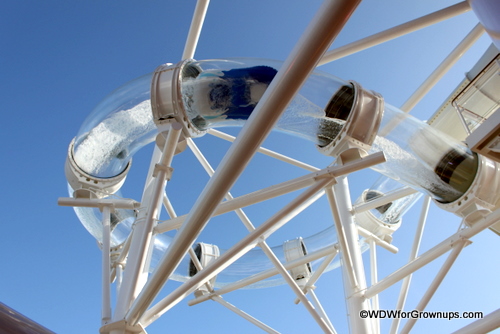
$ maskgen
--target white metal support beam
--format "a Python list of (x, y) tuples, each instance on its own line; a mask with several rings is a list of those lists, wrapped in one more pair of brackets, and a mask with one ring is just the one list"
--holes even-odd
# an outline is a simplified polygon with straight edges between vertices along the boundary
[(182, 57), (183, 60), (193, 58), (195, 53), (199, 38), (205, 18), (209, 4), (210, 0), (198, 0), (195, 9), (189, 31), (185, 46)]
[[(377, 253), (376, 244), (374, 239), (375, 238), (371, 237), (367, 239), (370, 249), (370, 281), (371, 285), (372, 285), (378, 282), (377, 259)], [(379, 300), (378, 295), (371, 298), (371, 305), (373, 310), (379, 310)], [(376, 318), (373, 324), (374, 334), (380, 334), (380, 318)]]
[(435, 12), (397, 26), (378, 33), (341, 47), (327, 52), (324, 57), (320, 60), (319, 65), (322, 65), (347, 56), (369, 48), (407, 34), (466, 12), (470, 10), (470, 6), (468, 5), (467, 0)]
[[(224, 202), (219, 205), (214, 212), (213, 216), (223, 214), (237, 209), (254, 204), (279, 196), (308, 187), (314, 184), (317, 179), (321, 178), (341, 175), (349, 173), (352, 171), (367, 168), (376, 163), (385, 162), (383, 152), (377, 152), (368, 159), (367, 158), (347, 163), (342, 166), (331, 166), (316, 172), (305, 175), (288, 181), (265, 188)], [(161, 233), (180, 228), (189, 215), (183, 215), (158, 224), (155, 229), (155, 233)]]
[(462, 56), (481, 36), (485, 31), (483, 27), (479, 22), (469, 33), (452, 51), (438, 66), (400, 108), (403, 112), (410, 112), (413, 108), (430, 90), (448, 71)]
[(415, 259), (378, 282), (378, 283), (368, 288), (365, 293), (365, 297), (369, 298), (383, 291), (397, 282), (416, 271), (445, 253), (451, 249), (455, 243), (459, 242), (463, 239), (469, 239), (489, 227), (500, 221), (500, 210), (496, 210), (496, 211), (483, 218), (472, 226), (472, 227), (464, 229), (454, 234)]
[[(418, 304), (415, 309), (420, 311), (424, 311), (428, 303), (436, 291), (460, 253), (465, 246), (472, 242), (468, 240), (461, 240), (455, 244), (451, 252), (445, 261), (437, 274), (428, 289), (423, 296)], [(401, 329), (401, 334), (408, 334), (416, 322), (418, 318), (410, 318), (406, 323), (402, 330)]]
[[(411, 262), (417, 257), (420, 246), (427, 217), (430, 205), (431, 199), (429, 196), (425, 196), (423, 202), (421, 211), (418, 223), (408, 261)], [(403, 279), (395, 310), (403, 310), (405, 305), (406, 299), (408, 294), (409, 288), (411, 281), (412, 273)], [(390, 332), (392, 334), (396, 334), (398, 330), (400, 322), (400, 318), (395, 317), (392, 322)]]
[[(338, 247), (334, 247), (334, 252), (325, 257), (320, 266), (314, 271), (304, 287), (303, 290), (307, 293), (314, 290), (315, 286), (314, 285), (327, 268), (330, 263), (334, 260), (338, 253)], [(296, 304), (300, 303), (300, 299), (297, 299), (293, 302)], [(311, 262), (312, 261), (308, 261), (304, 263)]]
[(302, 303), (313, 318), (318, 324), (325, 333), (334, 333), (332, 329), (329, 325), (326, 319), (321, 316), (321, 312), (317, 312), (315, 308), (311, 302), (307, 298), (304, 293), (291, 276), (286, 269), (272, 251), (269, 246), (262, 241), (259, 245), (270, 259), (274, 265), (290, 287), (297, 297)]
[[(138, 213), (138, 217), (134, 226), (130, 249), (125, 270), (121, 289), (117, 297), (116, 308), (113, 320), (115, 322), (123, 320), (131, 304), (135, 299), (141, 289), (147, 278), (149, 269), (148, 264), (149, 255), (152, 250), (152, 246), (154, 242), (153, 229), (161, 207), (161, 201), (170, 167), (182, 128), (182, 125), (178, 123), (172, 123), (168, 132), (165, 144), (160, 157), (158, 157), (158, 149), (153, 156), (141, 203), (143, 207)], [(112, 332), (115, 334), (123, 333), (125, 332), (117, 330)]]
[(282, 226), (316, 200), (322, 194), (322, 190), (330, 184), (336, 182), (332, 178), (338, 177), (347, 174), (384, 162), (385, 158), (381, 151), (343, 166), (339, 166), (333, 167), (330, 173), (318, 177), (316, 183), (307, 189), (294, 200), (287, 205), (228, 250), (217, 259), (211, 263), (203, 270), (199, 272), (189, 280), (171, 293), (146, 312), (141, 320), (141, 324), (146, 326), (157, 318), (203, 284), (219, 273), (259, 243), (263, 238), (267, 237)]
[(220, 297), (220, 296), (215, 295), (211, 297), (211, 299), (232, 311), (250, 322), (263, 330), (268, 333), (273, 334), (280, 334), (277, 331), (265, 324), (259, 321), (248, 314), (239, 309), (233, 305), (229, 303)]
[(333, 191), (327, 191), (331, 205), (337, 230), (343, 263), (342, 270), (345, 276), (350, 278), (344, 281), (344, 287), (346, 298), (350, 328), (352, 333), (373, 333), (373, 327), (371, 318), (361, 318), (359, 315), (361, 310), (371, 310), (370, 304), (363, 294), (363, 292), (366, 288), (366, 279), (363, 262), (359, 245), (359, 236), (352, 212), (352, 207), (348, 185), (347, 176), (337, 178), (338, 183), (333, 186)]
[[(314, 285), (315, 283), (327, 268), (330, 263), (334, 260), (338, 253), (338, 248), (335, 248), (335, 252), (329, 255), (323, 260), (321, 264), (313, 273), (309, 279), (307, 283), (303, 289), (305, 293), (311, 295), (311, 300), (314, 305), (322, 317), (328, 325), (333, 332), (336, 333), (336, 331), (334, 327), (314, 291), (315, 287)], [(294, 303), (298, 304), (301, 300), (297, 298)]]
[(111, 210), (110, 206), (104, 206), (102, 213), (102, 226), (103, 230), (102, 243), (102, 325), (107, 324), (111, 319), (111, 311), (110, 270), (111, 267), (110, 262), (110, 238), (111, 234), (110, 225), (110, 218)]
[[(286, 269), (276, 256), (265, 240), (259, 242), (259, 246), (285, 280), (292, 290), (303, 303), (307, 310), (313, 318), (326, 333), (332, 328), (328, 325), (328, 321), (324, 319), (321, 313), (318, 313), (314, 307), (309, 302), (304, 293), (290, 275)], [(205, 169), (208, 174), (212, 177), (214, 172), (213, 168), (193, 141), (188, 137), (187, 142), (189, 147), (194, 154)], [(235, 212), (249, 232), (256, 230), (254, 226), (243, 210), (239, 207)], [(233, 196), (228, 192), (225, 197), (228, 200), (232, 200)]]
[(452, 334), (471, 334), (484, 333), (488, 333), (500, 327), (500, 309), (497, 310), (485, 316), (484, 318), (477, 320), (455, 332)]
[(183, 299), (193, 291), (226, 268), (257, 245), (261, 241), (263, 236), (277, 230), (304, 209), (314, 202), (321, 193), (320, 191), (328, 184), (335, 181), (331, 179), (323, 179), (318, 181), (315, 185), (307, 189), (294, 200), (287, 205), (224, 253), (220, 257), (209, 264), (209, 265), (156, 304), (146, 312), (140, 321), (142, 325), (147, 325), (153, 321)]
[[(217, 295), (222, 295), (245, 287), (278, 274), (277, 268), (271, 268), (260, 273), (252, 276), (233, 283), (227, 285), (217, 290)], [(326, 247), (311, 253), (301, 258), (285, 263), (284, 265), (287, 270), (307, 263), (321, 258), (327, 256), (334, 256), (338, 253), (337, 245), (331, 245), (333, 246)], [(211, 297), (206, 295), (197, 298), (188, 302), (190, 306), (206, 301)]]
[(389, 203), (399, 199), (416, 193), (417, 191), (415, 189), (408, 187), (404, 187), (388, 193), (364, 203), (361, 203), (353, 207), (354, 214), (358, 213), (377, 208), (377, 207), (382, 206)]
[[(258, 152), (268, 156), (276, 159), (290, 164), (309, 171), (313, 172), (321, 170), (318, 168), (297, 160), (276, 152), (259, 146)], [(208, 129), (208, 133), (219, 138), (232, 142), (237, 138), (223, 132), (213, 129)]]

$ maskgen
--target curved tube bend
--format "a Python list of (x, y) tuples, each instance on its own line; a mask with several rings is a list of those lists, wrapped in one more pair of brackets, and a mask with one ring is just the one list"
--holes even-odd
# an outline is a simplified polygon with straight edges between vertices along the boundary
[[(154, 139), (158, 133), (157, 125), (168, 119), (174, 118), (184, 125), (184, 136), (200, 136), (209, 128), (228, 126), (241, 126), (250, 115), (280, 66), (280, 62), (248, 59), (230, 60), (186, 61), (174, 66), (162, 66), (154, 73), (143, 76), (119, 88), (102, 101), (84, 123), (74, 141), (72, 157), (79, 168), (96, 180), (103, 180), (117, 176), (129, 166), (134, 153)], [(342, 138), (356, 94), (354, 85), (327, 74), (317, 72), (312, 75), (288, 107), (277, 125), (277, 129), (310, 140), (319, 147), (326, 147)], [(229, 283), (274, 267), (260, 249), (255, 249), (244, 256), (220, 274), (216, 286)], [(135, 212), (131, 210), (116, 210), (111, 218), (112, 232), (111, 246), (117, 246), (125, 241), (135, 221)], [(97, 209), (74, 208), (82, 223), (97, 240), (102, 240), (100, 214)], [(336, 234), (333, 227), (302, 240), (309, 251), (317, 250), (336, 243)], [(171, 241), (169, 236), (162, 234), (156, 236), (152, 266), (153, 268)], [(173, 279), (182, 280), (188, 279), (189, 260), (186, 256), (174, 275)], [(271, 278), (252, 285), (256, 287), (276, 285), (282, 283), (280, 278)], [(273, 247), (273, 252), (285, 263), (285, 256), (281, 245)], [(340, 264), (334, 261), (328, 269), (336, 268)], [(375, 147), (382, 147), (381, 140), (375, 140)], [(395, 171), (389, 168), (390, 178)], [(390, 115), (395, 111), (389, 105)], [(119, 192), (108, 196), (121, 196)], [(70, 194), (76, 190), (70, 186)], [(423, 139), (418, 144), (426, 144)], [(388, 126), (384, 120), (381, 125)]]

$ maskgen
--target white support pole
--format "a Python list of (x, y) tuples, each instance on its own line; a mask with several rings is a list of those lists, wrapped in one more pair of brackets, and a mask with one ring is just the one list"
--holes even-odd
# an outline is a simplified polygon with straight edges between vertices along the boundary
[(468, 5), (467, 0), (454, 5), (405, 23), (362, 39), (338, 48), (327, 52), (324, 57), (320, 60), (319, 65), (322, 65), (347, 56), (388, 41), (426, 27), (466, 12), (470, 10), (470, 6)]
[(308, 290), (309, 296), (310, 294), (312, 304), (314, 305), (317, 311), (326, 323), (332, 332), (332, 333), (337, 334), (337, 333), (334, 327), (324, 309), (322, 305), (316, 295), (314, 291), (314, 289), (310, 288)]
[(189, 59), (194, 57), (195, 52), (206, 14), (210, 0), (198, 0), (195, 9), (189, 31), (185, 46), (182, 57), (182, 59)]
[(102, 209), (107, 206), (111, 206), (115, 209), (128, 209), (132, 210), (140, 208), (140, 203), (134, 200), (128, 199), (100, 199), (78, 198), (58, 198), (58, 205), (62, 206), (81, 207), (93, 207)]
[[(162, 201), (165, 208), (171, 218), (176, 218), (177, 216), (175, 211), (165, 191), (164, 190), (163, 197), (163, 201)], [(191, 260), (195, 266), (198, 271), (199, 271), (203, 269), (202, 265), (197, 256), (193, 248), (191, 246), (188, 250), (188, 254), (189, 254)], [(205, 286), (207, 287), (208, 291), (213, 292), (213, 288), (211, 283), (206, 281)], [(190, 141), (190, 138), (186, 139)]]
[(119, 263), (116, 267), (116, 290), (118, 295), (121, 287), (121, 286), (123, 275), (123, 268), (124, 268), (123, 264)]
[[(195, 266), (197, 270), (197, 271), (201, 271), (203, 269), (202, 265), (195, 252), (193, 248), (191, 247), (188, 251), (188, 255), (189, 255), (191, 260)], [(214, 291), (213, 287), (210, 281), (208, 281), (204, 284), (210, 293), (211, 293)]]
[[(469, 240), (462, 240), (456, 244), (446, 260), (440, 269), (429, 287), (418, 304), (415, 309), (420, 311), (424, 311), (428, 303), (434, 294), (437, 290), (443, 280), (460, 253), (465, 246), (471, 243)], [(416, 322), (418, 318), (410, 318), (406, 323), (400, 333), (405, 334), (409, 333), (412, 328)]]
[[(371, 285), (372, 285), (378, 282), (377, 261), (377, 253), (375, 240), (373, 238), (369, 238), (368, 241), (370, 249), (370, 276), (371, 280), (370, 281)], [(377, 294), (371, 298), (371, 305), (373, 310), (379, 310), (379, 299)], [(373, 323), (374, 327), (374, 334), (380, 334), (380, 319), (377, 317)]]
[(487, 315), (483, 318), (475, 321), (468, 325), (452, 333), (453, 334), (471, 334), (484, 333), (488, 333), (500, 327), (500, 309), (497, 310)]
[[(160, 211), (161, 205), (161, 201), (170, 167), (182, 128), (182, 125), (178, 123), (171, 123), (163, 151), (159, 157), (159, 150), (155, 149), (152, 160), (141, 203), (143, 207), (139, 212), (133, 231), (130, 248), (121, 289), (117, 298), (115, 314), (113, 316), (113, 322), (123, 320), (130, 306), (137, 296), (147, 280), (149, 268), (148, 263), (154, 241), (153, 228)], [(124, 333), (118, 330), (111, 334)], [(156, 160), (160, 163), (155, 164)]]
[[(271, 268), (260, 273), (233, 283), (226, 285), (217, 290), (217, 295), (222, 295), (245, 287), (278, 274), (277, 268)], [(284, 265), (287, 270), (289, 270), (293, 268), (306, 263), (311, 262), (326, 256), (330, 256), (332, 254), (337, 254), (338, 250), (336, 245), (332, 245), (311, 253), (301, 258), (285, 263)], [(188, 305), (192, 306), (210, 299), (209, 295), (197, 297), (197, 298), (188, 302)]]
[[(297, 160), (284, 155), (262, 147), (259, 147), (258, 152), (278, 160), (312, 172), (321, 170), (318, 168)], [(222, 139), (232, 142), (236, 139), (235, 137), (214, 129), (208, 129), (208, 133)]]
[(133, 231), (131, 231), (131, 232), (125, 241), (122, 245), (120, 253), (117, 259), (116, 258), (116, 263), (121, 265), (123, 270), (124, 268), (124, 264), (128, 255), (132, 238)]
[[(263, 224), (261, 225), (218, 259), (209, 265), (210, 269), (206, 268), (200, 272), (145, 313), (144, 318), (141, 324), (146, 325), (152, 322), (194, 290), (217, 274), (257, 244), (256, 240), (261, 238), (264, 234), (268, 234), (275, 231), (284, 224), (293, 216), (304, 209), (318, 197), (322, 195), (322, 190), (326, 184), (333, 182), (332, 178), (351, 173), (386, 161), (382, 152), (378, 152), (343, 166), (334, 166), (328, 173), (322, 174), (318, 174), (316, 184), (311, 187)], [(316, 190), (318, 192), (313, 195)]]
[(453, 50), (438, 66), (431, 74), (400, 108), (403, 112), (410, 112), (413, 108), (434, 86), (448, 71), (463, 55), (481, 36), (485, 31), (482, 25), (479, 22), (471, 31)]
[[(163, 197), (163, 204), (168, 213), (171, 218), (173, 218), (177, 217), (177, 216), (174, 209), (169, 200), (166, 194), (166, 192), (164, 192)], [(202, 265), (197, 256), (193, 248), (191, 246), (188, 251), (191, 260), (195, 266), (198, 271), (202, 270), (203, 269)], [(213, 292), (213, 287), (211, 283), (206, 281), (205, 286), (207, 287), (208, 291)]]
[(110, 218), (111, 210), (110, 206), (104, 206), (102, 212), (102, 233), (103, 231), (102, 240), (102, 319), (101, 324), (104, 325), (108, 323), (111, 319), (111, 306), (110, 275), (110, 271), (111, 267), (110, 262), (110, 237), (111, 233), (110, 226)]
[(469, 239), (489, 227), (500, 221), (500, 210), (496, 210), (496, 211), (481, 219), (471, 227), (460, 231), (454, 234), (404, 266), (394, 272), (366, 290), (365, 297), (369, 298), (383, 291), (397, 282), (434, 260), (448, 251), (457, 243), (464, 239)]
[(359, 234), (363, 237), (371, 240), (378, 245), (385, 249), (394, 254), (398, 253), (399, 249), (398, 248), (382, 239), (371, 232), (365, 229), (358, 225), (357, 227), (358, 231)]
[(245, 312), (244, 312), (228, 302), (221, 298), (220, 296), (215, 295), (211, 297), (211, 299), (232, 311), (250, 322), (263, 330), (268, 333), (273, 334), (278, 334), (280, 333), (263, 323), (259, 321)]
[[(203, 284), (212, 278), (233, 263), (263, 240), (262, 237), (275, 231), (288, 222), (291, 218), (295, 216), (317, 200), (317, 197), (321, 194), (320, 190), (335, 180), (330, 179), (323, 179), (318, 181), (315, 185), (309, 188), (301, 194), (299, 196), (246, 236), (198, 273), (148, 310), (140, 320), (142, 325), (148, 325)], [(135, 309), (132, 306), (131, 310)]]
[(363, 294), (363, 292), (366, 288), (366, 279), (363, 262), (359, 245), (359, 238), (356, 225), (354, 219), (348, 185), (347, 176), (337, 178), (338, 183), (333, 186), (333, 199), (332, 212), (334, 212), (335, 225), (337, 230), (343, 263), (342, 270), (350, 279), (344, 282), (344, 286), (351, 332), (354, 333), (372, 333), (373, 326), (371, 318), (361, 318), (359, 315), (361, 310), (371, 310), (370, 304)]
[[(248, 206), (265, 201), (272, 198), (276, 197), (298, 190), (305, 188), (314, 184), (315, 174), (309, 175), (268, 187), (258, 191), (223, 202), (219, 205), (213, 214), (215, 216), (229, 212)], [(189, 215), (183, 215), (158, 224), (155, 229), (155, 233), (163, 233), (175, 229), (179, 229), (186, 220)]]
[[(427, 217), (430, 205), (431, 199), (429, 196), (425, 196), (423, 202), (417, 227), (414, 237), (414, 239), (410, 253), (408, 262), (413, 261), (417, 257), (420, 246)], [(409, 289), (410, 283), (411, 283), (412, 273), (403, 279), (397, 303), (395, 310), (403, 310), (404, 308)], [(398, 330), (401, 319), (396, 317), (392, 322), (390, 332), (392, 334), (396, 334)]]
[(342, 224), (337, 202), (334, 193), (332, 189), (327, 189), (326, 192), (331, 209), (337, 234), (339, 247), (343, 255), (342, 258), (343, 264), (342, 262), (343, 271), (347, 276), (350, 284), (353, 286), (358, 286), (356, 275), (354, 271), (353, 266), (352, 260), (350, 254), (350, 249), (347, 244), (347, 239), (345, 230)]
[(163, 197), (163, 205), (168, 214), (171, 219), (176, 218), (177, 218), (177, 215), (166, 193), (167, 192), (164, 192)]
[[(316, 179), (327, 177), (335, 177), (346, 174), (372, 166), (379, 163), (385, 162), (385, 158), (382, 152), (378, 152), (361, 159), (347, 163), (341, 166), (332, 166), (313, 173), (278, 184), (250, 193), (222, 203), (218, 206), (213, 214), (215, 216), (236, 210), (236, 209), (251, 205), (279, 196), (308, 187), (314, 184)], [(184, 215), (158, 224), (154, 232), (161, 233), (180, 228), (186, 219), (188, 215)]]
[[(333, 261), (338, 254), (339, 253), (337, 245), (334, 249), (334, 251), (325, 258), (320, 265), (313, 273), (307, 283), (306, 287), (310, 288), (314, 287), (313, 286), (327, 268), (329, 264)], [(312, 261), (307, 261), (310, 262)]]

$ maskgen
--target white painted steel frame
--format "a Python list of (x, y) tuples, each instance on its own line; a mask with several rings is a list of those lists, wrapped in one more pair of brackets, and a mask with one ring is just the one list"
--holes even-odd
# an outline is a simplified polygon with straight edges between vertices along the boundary
[(140, 293), (135, 300), (125, 316), (126, 321), (134, 326), (139, 320), (177, 266), (188, 249), (194, 241), (209, 219), (222, 199), (268, 134), (286, 107), (330, 45), (360, 1), (341, 1), (325, 1), (325, 2), (299, 42), (278, 72), (243, 128), (238, 137), (225, 156), (221, 163), (194, 205), (193, 209), (171, 243), (164, 256)]
[[(415, 308), (415, 309), (420, 311), (424, 311), (428, 303), (438, 288), (444, 278), (455, 261), (462, 250), (465, 246), (471, 243), (471, 241), (467, 239), (462, 239), (453, 246), (451, 253), (450, 253), (432, 282), (428, 289), (424, 294), (422, 298)], [(419, 319), (415, 318), (410, 318), (406, 323), (400, 333), (409, 333), (415, 322)]]
[[(257, 148), (257, 152), (261, 153), (276, 159), (290, 164), (297, 167), (302, 168), (311, 172), (319, 171), (320, 169), (305, 163), (281, 154), (262, 147)], [(235, 137), (214, 129), (209, 129), (208, 132), (210, 134), (225, 140), (232, 142), (236, 139)]]
[(412, 273), (426, 265), (453, 248), (455, 244), (460, 242), (465, 239), (469, 239), (498, 222), (500, 219), (500, 210), (497, 210), (480, 220), (472, 227), (461, 230), (447, 238), (406, 265), (397, 270), (377, 283), (368, 288), (365, 293), (365, 298), (370, 298), (396, 283)]
[[(423, 233), (427, 219), (429, 209), (431, 201), (431, 199), (429, 196), (425, 196), (422, 206), (418, 224), (416, 230), (415, 234), (414, 239), (410, 253), (408, 262), (413, 261), (417, 257), (419, 249), (421, 244)], [(405, 305), (411, 281), (412, 273), (403, 279), (400, 292), (396, 306), (396, 310), (403, 310)], [(394, 318), (391, 325), (390, 333), (395, 334), (398, 330), (400, 322), (400, 318)]]
[(276, 331), (267, 325), (259, 321), (226, 301), (219, 296), (215, 295), (211, 297), (211, 299), (217, 302), (243, 318), (249, 321), (266, 332), (269, 333), (274, 334), (278, 334), (280, 333)]
[[(227, 285), (217, 290), (217, 295), (222, 295), (245, 287), (278, 274), (278, 271), (275, 267), (236, 282)], [(310, 253), (302, 258), (291, 261), (284, 264), (285, 268), (289, 270), (294, 267), (326, 257), (327, 257), (324, 262), (331, 258), (330, 262), (338, 253), (338, 248), (337, 244), (332, 246), (326, 247), (314, 252)], [(188, 304), (191, 306), (208, 300), (212, 296), (206, 295), (189, 301)], [(297, 299), (295, 303), (299, 303)], [(316, 270), (320, 272), (320, 269)]]
[(368, 300), (363, 294), (367, 286), (363, 260), (359, 243), (359, 236), (357, 226), (354, 220), (347, 177), (345, 176), (337, 178), (338, 183), (333, 186), (333, 191), (327, 191), (328, 197), (334, 217), (343, 262), (342, 271), (349, 279), (349, 284), (344, 283), (344, 287), (347, 304), (347, 309), (350, 325), (350, 330), (354, 333), (372, 333), (374, 325), (372, 319), (368, 317), (362, 318), (359, 315), (362, 310), (371, 310), (371, 306)]
[(110, 260), (110, 238), (111, 234), (110, 225), (111, 206), (104, 206), (102, 213), (103, 238), (102, 245), (102, 325), (107, 324), (111, 319), (112, 311), (111, 306), (110, 271), (111, 267)]
[(367, 157), (360, 161), (351, 163), (349, 166), (342, 166), (336, 167), (331, 176), (320, 178), (315, 183), (287, 205), (228, 250), (203, 270), (199, 272), (189, 280), (171, 293), (146, 312), (140, 324), (148, 324), (184, 298), (204, 283), (216, 275), (252, 248), (256, 246), (263, 240), (286, 223), (322, 195), (322, 191), (327, 185), (335, 182), (334, 176), (336, 177), (353, 172), (371, 165), (380, 163), (386, 161), (382, 154), (378, 153)]
[[(307, 309), (311, 315), (324, 330), (326, 325), (331, 329), (332, 327), (330, 323), (325, 320), (324, 312), (321, 313), (322, 307), (318, 308), (321, 312), (317, 313), (315, 308), (310, 305), (304, 294), (290, 275), (285, 267), (281, 263), (267, 244), (265, 240), (259, 242), (259, 246), (288, 284), (301, 301), (305, 304)], [(188, 145), (191, 150), (210, 176), (211, 178), (215, 172), (212, 167), (203, 155), (191, 138), (187, 138)], [(256, 229), (241, 208), (237, 208), (235, 212), (245, 226), (250, 232)], [(225, 197), (228, 200), (234, 199), (231, 194), (227, 193)], [(246, 313), (242, 313), (241, 315), (248, 319)], [(231, 305), (230, 309), (234, 310), (234, 306)], [(217, 301), (221, 302), (220, 296)], [(316, 305), (319, 305), (317, 301)]]
[[(404, 278), (397, 306), (403, 308), (412, 273), (451, 249), (451, 253), (417, 307), (424, 308), (463, 247), (468, 243), (468, 239), (500, 220), (500, 212), (494, 212), (472, 227), (461, 230), (417, 258), (418, 251), (430, 201), (426, 197), (408, 264), (379, 281), (377, 275), (376, 244), (394, 252), (398, 249), (368, 232), (354, 225), (353, 213), (368, 210), (413, 193), (412, 189), (407, 188), (351, 209), (347, 178), (342, 175), (381, 161), (381, 156), (368, 157), (365, 161), (341, 167), (331, 167), (323, 170), (259, 147), (287, 104), (315, 66), (329, 62), (441, 21), (470, 10), (466, 2), (460, 3), (323, 54), (360, 1), (331, 1), (327, 0), (273, 82), (198, 200), (188, 216), (178, 218), (164, 190), (174, 149), (180, 134), (178, 127), (173, 125), (174, 131), (169, 131), (162, 157), (156, 152), (152, 160), (152, 168), (159, 159), (156, 178), (149, 177), (141, 204), (148, 207), (146, 218), (141, 216), (123, 247), (116, 268), (118, 301), (113, 320), (117, 323), (111, 333), (133, 333), (147, 325), (203, 284), (208, 284), (210, 279), (251, 248), (260, 245), (273, 261), (276, 267), (215, 291), (208, 285), (210, 293), (189, 301), (190, 306), (209, 299), (215, 300), (271, 334), (277, 332), (222, 299), (221, 295), (275, 275), (281, 273), (298, 295), (297, 301), (303, 302), (325, 332), (336, 332), (311, 288), (340, 249), (344, 263), (343, 267), (351, 328), (353, 332), (380, 333), (379, 324), (354, 317), (361, 309), (378, 309), (378, 293)], [(245, 206), (305, 187), (309, 187), (298, 197), (256, 229), (247, 221), (250, 233), (226, 253), (206, 268), (202, 268), (191, 247), (210, 216), (234, 210), (240, 210)], [(282, 264), (275, 258), (265, 242), (265, 238), (319, 196), (325, 187), (339, 238), (339, 244), (309, 254), (301, 259)], [(227, 202), (219, 204), (255, 152), (260, 152), (312, 172), (312, 174), (266, 189), (234, 199), (230, 195)], [(109, 217), (111, 208), (137, 208), (139, 203), (129, 200), (94, 200), (60, 199), (60, 205), (99, 207), (103, 212), (103, 274), (103, 324), (109, 322), (111, 312), (109, 284), (110, 280)], [(485, 30), (479, 24), (455, 49), (404, 104), (402, 110), (409, 111)], [(147, 309), (185, 253), (190, 254), (200, 272), (151, 308)], [(181, 228), (154, 274), (146, 281), (147, 256), (150, 252), (154, 234), (161, 232)], [(182, 59), (193, 58), (207, 9), (209, 0), (198, 0)], [(287, 273), (290, 268), (323, 257), (325, 258), (304, 289), (300, 289)], [(367, 288), (363, 264), (358, 245), (359, 234), (366, 238), (371, 250), (371, 286)], [(497, 328), (500, 324), (497, 310), (483, 319), (472, 323), (459, 332), (464, 333)], [(171, 219), (153, 227), (162, 201)], [(235, 138), (211, 129), (210, 134), (231, 141)], [(304, 293), (310, 294), (319, 312), (314, 311)], [(127, 264), (122, 282), (121, 268), (128, 254)], [(397, 332), (399, 321), (394, 320), (391, 333)], [(409, 330), (413, 324), (409, 320), (402, 332)], [(334, 186), (336, 176), (339, 181)]]
[[(329, 177), (336, 173), (340, 173), (338, 167), (327, 167), (327, 168), (278, 184), (226, 201), (219, 205), (213, 214), (215, 216), (229, 212), (243, 207), (262, 202), (266, 200), (292, 192), (305, 188), (314, 184), (316, 179)], [(179, 228), (184, 222), (188, 215), (183, 215), (158, 224), (155, 229), (155, 233), (162, 233)], [(370, 166), (366, 159), (357, 162), (345, 164), (341, 169), (358, 168), (366, 168)], [(378, 155), (378, 159), (382, 158), (382, 153), (377, 153), (372, 156)], [(383, 202), (389, 198), (383, 197)], [(358, 167), (362, 164), (366, 167)]]
[[(133, 231), (129, 253), (121, 287), (117, 297), (116, 308), (113, 318), (114, 322), (122, 320), (129, 310), (131, 304), (142, 289), (148, 278), (149, 262), (154, 242), (153, 228), (156, 220), (158, 219), (161, 206), (161, 202), (174, 153), (181, 133), (182, 127), (179, 123), (172, 123), (169, 128), (167, 137), (162, 154), (158, 154), (159, 150), (155, 150), (149, 171), (142, 202), (144, 209), (140, 210)], [(116, 330), (112, 334), (118, 334), (124, 331)]]

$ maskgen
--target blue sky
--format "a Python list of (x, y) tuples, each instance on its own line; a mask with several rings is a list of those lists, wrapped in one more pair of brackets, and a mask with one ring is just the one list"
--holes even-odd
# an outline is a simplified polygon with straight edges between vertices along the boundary
[[(100, 325), (100, 251), (95, 241), (79, 222), (71, 208), (57, 207), (57, 198), (67, 194), (64, 166), (68, 145), (93, 107), (110, 92), (130, 80), (152, 71), (161, 63), (180, 61), (195, 1), (33, 1), (23, 0), (0, 3), (0, 104), (3, 119), (0, 141), (2, 188), (1, 194), (2, 214), (0, 221), (0, 301), (58, 333), (96, 333)], [(212, 0), (195, 58), (200, 59), (238, 57), (252, 57), (284, 60), (319, 7), (321, 1), (242, 1)], [(477, 22), (473, 12), (460, 16), (319, 68), (341, 78), (355, 80), (383, 95), (389, 104), (400, 106)], [(496, 309), (500, 295), (497, 288), (499, 246), (498, 237), (487, 231), (473, 239), (474, 243), (465, 249), (427, 309), (437, 311), (482, 311), (486, 314)], [(294, 296), (285, 285), (276, 288), (240, 291), (226, 296), (229, 301), (282, 333), (321, 332), (301, 305), (293, 305)], [(365, 0), (332, 46), (339, 46), (448, 6), (457, 1), (431, 1)], [(258, 331), (254, 326), (213, 302), (190, 307), (183, 301), (150, 327), (149, 332), (214, 333), (253, 333)], [(431, 116), (490, 44), (489, 37), (483, 36), (479, 41), (411, 113), (423, 120)], [(185, 214), (205, 182), (189, 176), (205, 173), (188, 153), (173, 163), (181, 178), (168, 189), (177, 195), (172, 200), (180, 214)], [(240, 196), (259, 184), (273, 184), (303, 173), (259, 156), (232, 191)], [(347, 332), (340, 270), (323, 275), (316, 291), (340, 334)], [(403, 226), (394, 236), (394, 244), (402, 250), (396, 256), (379, 249), (381, 278), (406, 262), (419, 211), (419, 204), (404, 217)], [(326, 166), (331, 160), (318, 153), (310, 143), (273, 132), (265, 146), (320, 167)], [(433, 206), (421, 250), (426, 250), (456, 230), (460, 219)], [(329, 210), (317, 210), (299, 217), (285, 232), (284, 238), (309, 235), (332, 223)], [(137, 155), (123, 195), (139, 200), (151, 146)], [(196, 141), (212, 163), (217, 165), (229, 144), (207, 136)], [(418, 303), (418, 291), (425, 291), (442, 258), (414, 277), (415, 295), (409, 296), (408, 309)], [(432, 331), (437, 327), (445, 333), (468, 323), (461, 320), (421, 320), (415, 327), (416, 332)], [(376, 180), (376, 172), (354, 173), (350, 179), (353, 199)], [(228, 243), (245, 230), (230, 232), (214, 225), (207, 233), (210, 242)], [(272, 206), (249, 210), (249, 214), (257, 223), (279, 208)], [(393, 309), (398, 286), (386, 292), (387, 300), (381, 299), (381, 308)], [(269, 239), (273, 246), (281, 242), (278, 237)], [(166, 284), (169, 291), (178, 284), (174, 282)]]

